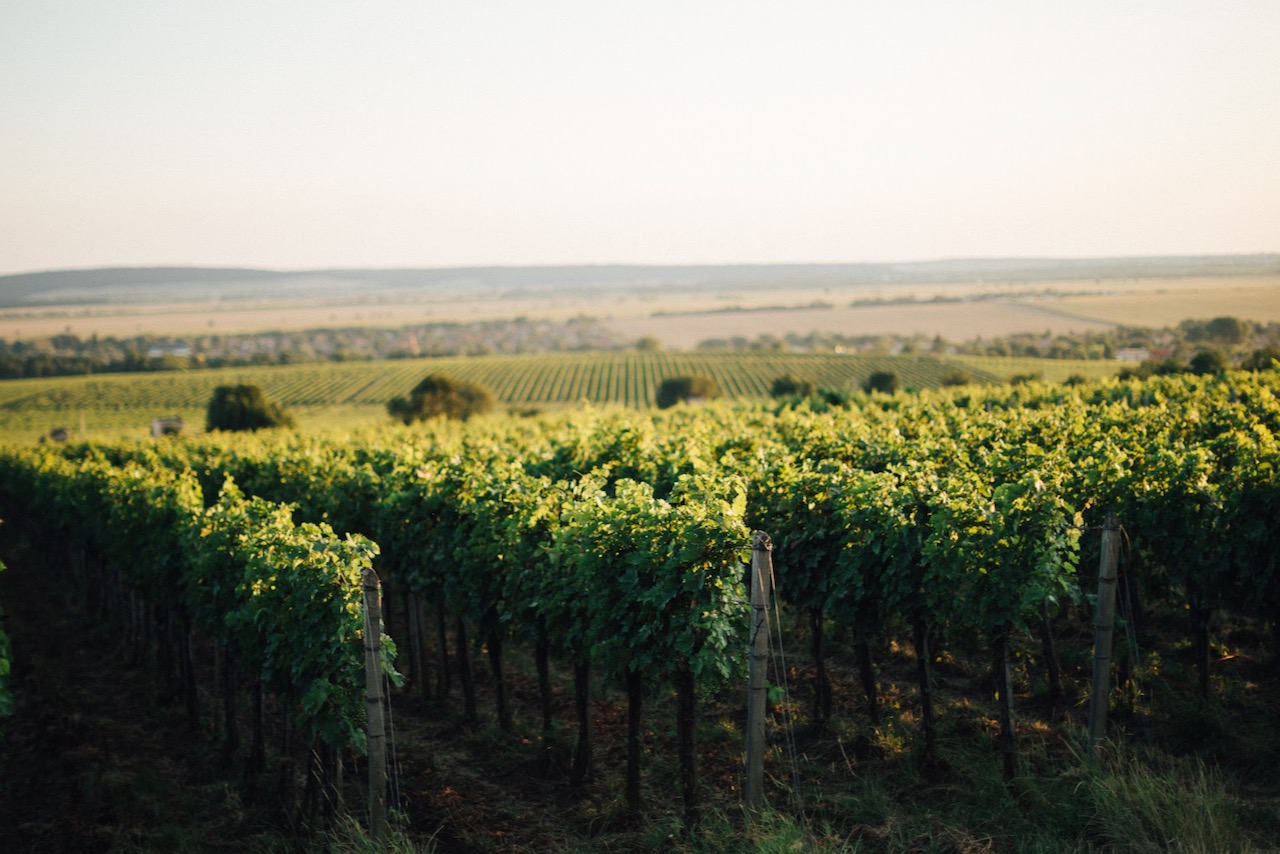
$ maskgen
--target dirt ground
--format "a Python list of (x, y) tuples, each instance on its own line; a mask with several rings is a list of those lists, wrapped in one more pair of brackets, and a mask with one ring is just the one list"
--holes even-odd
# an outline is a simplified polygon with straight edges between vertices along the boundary
[(71, 608), (57, 583), (44, 583), (46, 565), (43, 557), (7, 532), (0, 557), (9, 568), (0, 573), (0, 600), (14, 655), (13, 689), (18, 701), (16, 715), (0, 723), (0, 839), (6, 852), (85, 852), (137, 848), (178, 850), (197, 835), (209, 850), (235, 850), (234, 840), (245, 815), (226, 786), (211, 775), (206, 747), (186, 731), (180, 707), (157, 705), (149, 680), (122, 660), (122, 650)]

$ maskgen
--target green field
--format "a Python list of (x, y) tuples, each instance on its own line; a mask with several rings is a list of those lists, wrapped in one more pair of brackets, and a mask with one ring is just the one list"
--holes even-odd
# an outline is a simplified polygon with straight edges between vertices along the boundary
[(692, 352), (594, 352), (310, 364), (306, 365), (19, 380), (0, 382), (0, 439), (29, 442), (59, 426), (84, 437), (142, 436), (148, 434), (152, 417), (181, 416), (191, 432), (203, 429), (205, 406), (217, 384), (257, 383), (269, 397), (294, 411), (304, 429), (346, 429), (385, 421), (385, 402), (408, 392), (421, 378), (436, 371), (479, 383), (493, 390), (503, 406), (518, 410), (562, 408), (588, 402), (594, 405), (653, 406), (655, 389), (665, 377), (691, 373), (711, 376), (730, 398), (766, 397), (773, 380), (787, 373), (831, 389), (857, 388), (875, 371), (893, 371), (903, 389), (937, 388), (948, 374), (964, 369), (979, 383), (1001, 382), (1018, 375), (1037, 375), (1058, 382), (1076, 373), (1093, 379), (1115, 374), (1119, 366), (1113, 362), (991, 358), (782, 353)]

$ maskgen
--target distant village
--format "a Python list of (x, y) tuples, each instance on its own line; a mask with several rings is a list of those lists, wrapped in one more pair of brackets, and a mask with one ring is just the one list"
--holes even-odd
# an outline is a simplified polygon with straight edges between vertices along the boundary
[(554, 321), (517, 318), (513, 320), (428, 324), (398, 328), (349, 328), (172, 337), (143, 335), (124, 338), (61, 334), (42, 339), (12, 341), (0, 338), (0, 379), (114, 372), (176, 370), (239, 366), (446, 356), (620, 349), (625, 344), (594, 320), (578, 318)]

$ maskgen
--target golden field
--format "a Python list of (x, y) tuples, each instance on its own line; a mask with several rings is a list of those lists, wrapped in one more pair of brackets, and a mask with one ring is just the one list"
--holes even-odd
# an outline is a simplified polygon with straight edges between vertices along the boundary
[(824, 331), (846, 335), (923, 334), (958, 341), (1023, 332), (1078, 332), (1110, 325), (1172, 326), (1184, 320), (1229, 315), (1261, 322), (1280, 322), (1280, 276), (1231, 276), (1227, 277), (1150, 277), (1133, 279), (983, 282), (795, 287), (783, 290), (671, 289), (660, 292), (609, 290), (597, 295), (543, 293), (464, 293), (393, 299), (383, 297), (313, 300), (279, 300), (150, 304), (67, 305), (0, 309), (0, 338), (27, 339), (65, 333), (82, 337), (99, 336), (230, 334), (274, 330), (351, 327), (396, 327), (425, 323), (497, 320), (518, 317), (560, 319), (578, 316), (594, 317), (624, 336), (654, 335), (669, 347), (689, 348), (706, 339)]

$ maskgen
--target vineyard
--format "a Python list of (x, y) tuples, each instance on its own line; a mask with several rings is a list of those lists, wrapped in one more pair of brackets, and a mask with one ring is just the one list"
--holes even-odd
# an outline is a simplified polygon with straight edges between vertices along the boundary
[(387, 401), (410, 390), (426, 373), (440, 372), (489, 387), (505, 406), (516, 409), (565, 407), (587, 402), (597, 405), (652, 406), (657, 385), (668, 376), (691, 373), (712, 377), (730, 398), (764, 398), (776, 378), (788, 373), (827, 388), (843, 390), (859, 387), (874, 371), (892, 371), (903, 388), (936, 389), (948, 375), (963, 369), (976, 383), (1004, 381), (1017, 374), (1044, 374), (1046, 379), (1061, 381), (1074, 374), (1096, 379), (1116, 373), (1115, 363), (1053, 360), (864, 356), (788, 353), (698, 353), (596, 352), (312, 364), (308, 365), (0, 381), (0, 437), (29, 442), (58, 425), (76, 431), (83, 420), (90, 437), (144, 436), (153, 417), (177, 415), (193, 425), (200, 424), (214, 386), (230, 383), (258, 384), (270, 398), (318, 422), (337, 422), (341, 427), (382, 422)]
[[(577, 409), (546, 417), (388, 427), (354, 441), (285, 433), (6, 449), (0, 457), (3, 514), (70, 566), (57, 592), (112, 625), (137, 660), (149, 660), (193, 730), (220, 745), (251, 789), (286, 779), (275, 800), (295, 826), (322, 827), (364, 800), (366, 640), (383, 638), (381, 665), (399, 720), (426, 710), (509, 750), (543, 786), (505, 793), (530, 813), (554, 811), (575, 850), (651, 850), (634, 818), (671, 816), (701, 850), (742, 850), (738, 813), (752, 531), (771, 537), (779, 600), (769, 606), (775, 666), (769, 691), (766, 801), (810, 844), (841, 850), (1103, 850), (1184, 843), (1189, 850), (1260, 850), (1280, 836), (1280, 741), (1274, 729), (1280, 541), (1280, 374), (1238, 373), (1063, 385), (1032, 383), (865, 397), (848, 410), (744, 401), (660, 411)], [(835, 360), (634, 355), (548, 359), (461, 363), (456, 375), (488, 384), (507, 401), (548, 401), (579, 388), (585, 398), (645, 402), (661, 372), (707, 371), (734, 397), (763, 397), (770, 379), (788, 371), (835, 383)], [(408, 775), (390, 794), (409, 838), (444, 838), (446, 850), (550, 850), (546, 830), (493, 803), (481, 819), (458, 806), (471, 778), (429, 758), (441, 744), (400, 760)], [(1115, 666), (1108, 684), (1110, 766), (1081, 747), (1102, 527), (1113, 512), (1124, 534)], [(376, 376), (364, 365), (263, 374), (263, 384), (283, 401), (379, 400), (413, 383), (419, 363)], [(1216, 800), (1194, 803), (1177, 787), (1152, 795), (1168, 813), (1153, 823), (1115, 799), (1140, 747), (1195, 759)], [(363, 619), (360, 579), (372, 568), (386, 590), (386, 632)], [(945, 800), (978, 817), (939, 836), (931, 805)], [(892, 363), (904, 383), (924, 385), (944, 364), (921, 359), (917, 376)], [(999, 805), (964, 806), (977, 789)], [(699, 826), (726, 840), (711, 849)], [(1182, 834), (1211, 834), (1204, 847)]]

